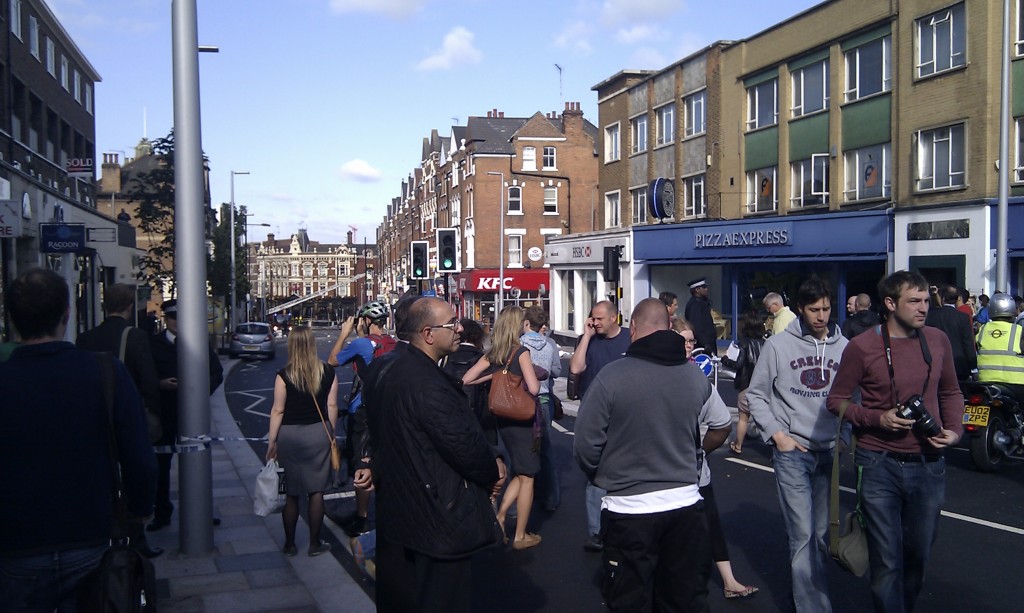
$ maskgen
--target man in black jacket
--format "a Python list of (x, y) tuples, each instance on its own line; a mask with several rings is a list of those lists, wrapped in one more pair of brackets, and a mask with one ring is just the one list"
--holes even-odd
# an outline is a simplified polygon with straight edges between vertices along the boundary
[(487, 442), (458, 382), (443, 372), (437, 362), (458, 348), (462, 328), (450, 305), (435, 298), (423, 298), (413, 303), (403, 327), (410, 345), (390, 360), (373, 360), (366, 370), (364, 396), (373, 451), (372, 467), (377, 496), (376, 590), (378, 611), (428, 611), (469, 612), (471, 608), (471, 554), (499, 542), (501, 535), (489, 498), (504, 480), (504, 468), (496, 451)]
[(691, 292), (691, 297), (685, 306), (684, 317), (692, 325), (697, 347), (703, 348), (705, 355), (717, 356), (717, 335), (710, 304), (708, 297), (710, 289), (706, 279), (702, 277), (689, 282), (688, 286)]
[(926, 325), (938, 328), (946, 334), (950, 341), (954, 365), (958, 381), (963, 381), (969, 378), (971, 371), (977, 367), (977, 354), (973, 334), (973, 327), (970, 318), (956, 308), (959, 292), (955, 286), (947, 285), (940, 289), (940, 296), (943, 306), (930, 308), (926, 318)]
[[(163, 431), (162, 438), (156, 442), (158, 446), (174, 445), (177, 441), (178, 431), (178, 355), (176, 342), (178, 329), (176, 299), (171, 299), (161, 305), (165, 320), (166, 330), (152, 337), (151, 348), (158, 375), (161, 400), (161, 420)], [(173, 453), (157, 453), (158, 473), (156, 505), (154, 520), (146, 528), (151, 531), (162, 529), (170, 524), (170, 518), (174, 508), (169, 497), (171, 464)], [(223, 369), (217, 356), (211, 348), (209, 352), (209, 392), (211, 395), (223, 381)]]
[(877, 314), (872, 308), (871, 297), (865, 293), (861, 293), (856, 296), (855, 305), (855, 313), (844, 321), (841, 328), (842, 333), (847, 339), (851, 339), (863, 332), (871, 329), (880, 324), (880, 320)]

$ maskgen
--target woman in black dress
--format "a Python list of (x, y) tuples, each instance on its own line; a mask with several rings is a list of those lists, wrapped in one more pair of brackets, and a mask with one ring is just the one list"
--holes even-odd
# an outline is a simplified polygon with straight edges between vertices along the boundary
[[(509, 482), (497, 511), (497, 519), (503, 530), (506, 513), (514, 502), (517, 506), (516, 529), (512, 545), (515, 550), (530, 548), (541, 542), (541, 536), (526, 531), (534, 496), (534, 478), (540, 468), (539, 444), (540, 434), (537, 414), (531, 419), (523, 422), (497, 418), (498, 431), (510, 457), (510, 471), (514, 476)], [(468, 385), (481, 383), (490, 379), (492, 373), (508, 365), (509, 372), (522, 377), (528, 392), (535, 398), (540, 390), (540, 384), (532, 363), (529, 350), (518, 343), (525, 317), (524, 310), (517, 306), (506, 306), (499, 314), (492, 333), (490, 350), (463, 376), (463, 383)]]
[(318, 358), (314, 336), (308, 327), (296, 327), (288, 335), (288, 362), (276, 376), (268, 439), (267, 460), (276, 459), (284, 470), (287, 490), (286, 504), (282, 514), (285, 534), (284, 554), (292, 556), (297, 554), (295, 534), (299, 511), (299, 495), (307, 495), (310, 535), (308, 554), (314, 556), (330, 551), (330, 544), (319, 540), (325, 510), (323, 492), (332, 481), (330, 461), (331, 443), (338, 414), (337, 399), (337, 382), (334, 370)]

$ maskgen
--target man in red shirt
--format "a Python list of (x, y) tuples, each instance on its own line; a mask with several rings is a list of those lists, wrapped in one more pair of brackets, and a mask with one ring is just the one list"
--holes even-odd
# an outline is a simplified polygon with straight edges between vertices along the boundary
[[(851, 423), (858, 438), (855, 459), (861, 478), (859, 494), (867, 525), (873, 598), (876, 611), (903, 613), (912, 610), (922, 587), (925, 568), (936, 532), (945, 490), (945, 464), (942, 450), (956, 443), (962, 434), (963, 400), (958, 384), (949, 340), (941, 330), (924, 326), (929, 305), (928, 282), (918, 274), (901, 270), (883, 279), (877, 286), (888, 316), (880, 328), (856, 336), (848, 345), (826, 403), (829, 410), (837, 414), (845, 407), (843, 418)], [(909, 419), (900, 417), (899, 411), (916, 407)], [(851, 402), (856, 389), (861, 389), (861, 404)], [(931, 431), (924, 427), (929, 417), (933, 421)]]

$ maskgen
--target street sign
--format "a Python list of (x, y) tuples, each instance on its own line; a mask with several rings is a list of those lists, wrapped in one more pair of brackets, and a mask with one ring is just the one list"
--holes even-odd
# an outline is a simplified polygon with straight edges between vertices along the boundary
[(90, 242), (107, 242), (112, 243), (117, 241), (116, 228), (87, 228), (87, 240)]
[(49, 223), (39, 223), (40, 253), (76, 253), (83, 250), (86, 242), (85, 224)]
[(68, 158), (66, 162), (66, 171), (69, 177), (75, 178), (94, 179), (94, 162), (93, 158)]
[(17, 200), (0, 200), (0, 238), (16, 238), (22, 236), (21, 205)]

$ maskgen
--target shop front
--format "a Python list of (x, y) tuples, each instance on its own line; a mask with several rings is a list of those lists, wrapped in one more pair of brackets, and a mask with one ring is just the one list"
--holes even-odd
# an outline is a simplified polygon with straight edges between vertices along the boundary
[(506, 305), (515, 304), (525, 308), (538, 304), (548, 309), (549, 271), (545, 268), (515, 268), (505, 269), (503, 278), (498, 268), (492, 269), (487, 268), (465, 271), (456, 275), (456, 290), (454, 294), (458, 305), (457, 311), (461, 317), (473, 319), (489, 326), (493, 323), (496, 313), (496, 303), (500, 292)]
[(668, 291), (677, 293), (681, 316), (690, 295), (687, 285), (692, 280), (705, 277), (711, 287), (710, 296), (721, 345), (733, 338), (739, 316), (750, 310), (763, 311), (762, 300), (768, 292), (778, 292), (795, 309), (796, 292), (801, 282), (813, 274), (828, 280), (834, 293), (833, 318), (841, 322), (845, 317), (846, 296), (863, 292), (874, 295), (877, 282), (886, 274), (891, 246), (892, 217), (889, 211), (848, 212), (736, 220), (687, 225), (671, 224), (634, 227), (634, 300)]
[[(634, 302), (632, 284), (632, 244), (630, 230), (617, 229), (590, 233), (583, 235), (549, 236), (545, 248), (545, 262), (551, 267), (551, 309), (550, 314), (552, 332), (572, 338), (582, 332), (582, 327), (593, 305), (603, 300), (611, 300), (617, 303), (624, 322), (628, 321)], [(619, 282), (609, 279), (609, 271), (605, 269), (605, 249), (616, 249), (619, 255), (617, 264), (611, 263), (618, 273)], [(618, 296), (620, 288), (622, 296)]]

